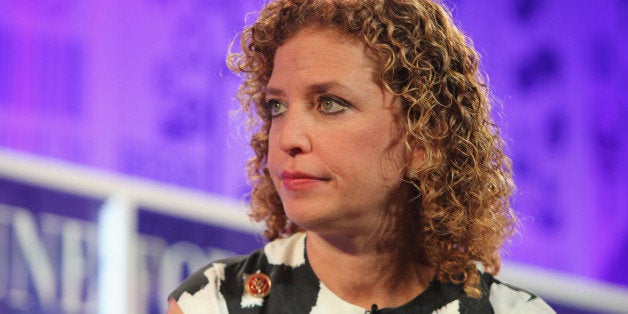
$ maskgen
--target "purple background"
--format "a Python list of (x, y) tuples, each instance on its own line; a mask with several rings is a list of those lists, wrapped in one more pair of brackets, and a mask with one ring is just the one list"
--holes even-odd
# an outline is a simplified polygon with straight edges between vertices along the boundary
[[(238, 198), (249, 190), (244, 177), (244, 161), (250, 153), (240, 120), (230, 118), (229, 111), (238, 107), (232, 97), (239, 80), (227, 71), (224, 60), (229, 42), (242, 27), (246, 13), (260, 9), (259, 1), (141, 0), (116, 1), (6, 0), (0, 2), (0, 146)], [(506, 259), (604, 280), (628, 286), (628, 273), (624, 267), (628, 254), (628, 173), (626, 164), (628, 125), (628, 101), (625, 96), (628, 80), (628, 0), (508, 0), (450, 0), (454, 16), (481, 52), (484, 68), (489, 75), (504, 132), (514, 164), (518, 190), (513, 202), (521, 217), (522, 228), (505, 251)]]

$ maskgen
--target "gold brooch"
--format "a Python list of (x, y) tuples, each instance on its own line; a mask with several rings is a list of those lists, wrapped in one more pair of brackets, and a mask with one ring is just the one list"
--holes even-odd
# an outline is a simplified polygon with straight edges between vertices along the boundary
[(257, 271), (256, 273), (244, 276), (244, 283), (245, 289), (248, 293), (254, 297), (260, 298), (264, 298), (269, 294), (271, 287), (271, 279), (267, 275)]

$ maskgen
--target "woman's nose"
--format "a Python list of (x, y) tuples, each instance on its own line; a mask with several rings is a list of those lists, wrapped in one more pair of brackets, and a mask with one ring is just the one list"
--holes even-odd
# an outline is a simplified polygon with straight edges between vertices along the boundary
[(281, 118), (273, 120), (273, 127), (276, 127), (278, 141), (280, 149), (292, 157), (294, 157), (300, 154), (311, 152), (311, 141), (309, 131), (309, 126), (313, 122), (308, 119), (307, 112), (305, 111), (289, 108)]

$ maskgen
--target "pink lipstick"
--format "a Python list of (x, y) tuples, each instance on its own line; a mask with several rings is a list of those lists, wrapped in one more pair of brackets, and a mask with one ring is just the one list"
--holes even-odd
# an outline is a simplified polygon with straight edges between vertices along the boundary
[(293, 172), (289, 171), (281, 171), (280, 176), (284, 189), (291, 191), (296, 191), (311, 188), (315, 185), (329, 180), (317, 176), (297, 171)]

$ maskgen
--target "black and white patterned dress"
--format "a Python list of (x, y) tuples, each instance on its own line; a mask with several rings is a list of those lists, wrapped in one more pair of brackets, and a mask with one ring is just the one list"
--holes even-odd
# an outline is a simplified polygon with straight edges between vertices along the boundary
[[(330, 291), (316, 276), (310, 266), (305, 253), (305, 233), (298, 233), (288, 238), (274, 240), (261, 249), (247, 256), (227, 259), (212, 263), (190, 276), (171, 294), (185, 314), (204, 313), (284, 313), (289, 314), (309, 313), (313, 314), (324, 313), (363, 314), (369, 311), (344, 301)], [(401, 307), (380, 309), (377, 313), (531, 313), (555, 313), (542, 299), (530, 293), (500, 282), (488, 273), (482, 273), (481, 283), (484, 294), (480, 299), (469, 298), (464, 293), (461, 286), (455, 284), (432, 281), (426, 290), (414, 299)], [(268, 275), (272, 283), (269, 294), (263, 298), (252, 296), (244, 290), (244, 276), (258, 272)]]

